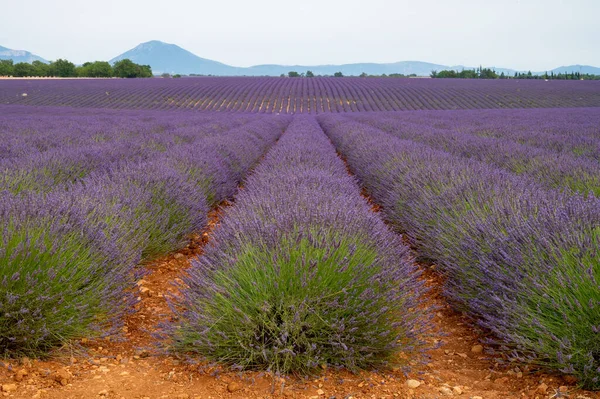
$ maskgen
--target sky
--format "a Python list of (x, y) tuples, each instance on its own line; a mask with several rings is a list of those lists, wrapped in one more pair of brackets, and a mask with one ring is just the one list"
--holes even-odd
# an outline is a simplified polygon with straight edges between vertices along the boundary
[(600, 0), (344, 0), (302, 0), (296, 1), (268, 0), (104, 0), (97, 2), (77, 0), (0, 0), (0, 46), (30, 51), (48, 60), (64, 58), (76, 63), (95, 60), (108, 60), (146, 41), (157, 40), (176, 44), (199, 56), (236, 66), (249, 66), (259, 64), (309, 65), (366, 62), (381, 63), (414, 60), (449, 65), (504, 67), (523, 70), (543, 71), (564, 65), (579, 64), (600, 66)]

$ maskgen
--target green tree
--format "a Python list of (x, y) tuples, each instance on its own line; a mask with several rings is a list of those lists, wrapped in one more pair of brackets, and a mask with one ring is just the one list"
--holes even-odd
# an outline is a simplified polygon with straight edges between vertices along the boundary
[(335, 72), (333, 76), (336, 77), (344, 77), (343, 73), (340, 70), (339, 72)]
[(452, 70), (443, 70), (439, 72), (438, 72), (436, 77), (439, 78), (456, 78), (458, 77), (458, 73), (456, 71)]
[(13, 76), (14, 74), (14, 64), (12, 59), (8, 60), (0, 60), (0, 76)]
[(76, 77), (76, 70), (75, 65), (71, 62), (67, 60), (59, 59), (50, 63), (49, 70), (49, 76), (66, 77)]
[(312, 71), (308, 70), (307, 69), (305, 76), (310, 78), (314, 77), (314, 73)]
[(33, 77), (34, 76), (43, 77), (48, 76), (50, 67), (49, 66), (49, 65), (40, 61), (37, 60), (32, 62)]
[(462, 70), (462, 71), (458, 73), (456, 77), (466, 79), (475, 79), (479, 78), (479, 72), (478, 72), (474, 70)]
[(14, 65), (13, 71), (13, 75), (16, 77), (29, 77), (34, 76), (35, 71), (32, 65), (28, 63), (22, 62)]
[(288, 73), (288, 77), (292, 78), (299, 77), (300, 77), (300, 74), (298, 72), (294, 71), (289, 71)]
[(104, 61), (96, 61), (92, 63), (88, 63), (84, 64), (84, 69), (86, 73), (85, 76), (89, 77), (102, 78), (108, 78), (113, 76), (113, 68), (108, 62)]
[(113, 67), (114, 76), (122, 78), (131, 78), (148, 77), (152, 77), (152, 71), (150, 65), (141, 65), (134, 63), (129, 59), (124, 59), (116, 62)]
[(153, 76), (152, 70), (150, 65), (138, 65), (139, 69), (139, 76), (137, 77), (148, 78), (154, 77)]
[(489, 68), (481, 68), (480, 71), (479, 78), (484, 79), (497, 79), (498, 77), (497, 73), (493, 70)]

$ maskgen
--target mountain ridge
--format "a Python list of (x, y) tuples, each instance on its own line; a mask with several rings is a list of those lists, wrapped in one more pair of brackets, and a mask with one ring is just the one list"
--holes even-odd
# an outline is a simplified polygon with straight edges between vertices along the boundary
[[(341, 72), (345, 75), (358, 75), (365, 73), (370, 75), (397, 74), (424, 76), (429, 76), (432, 70), (449, 70), (476, 69), (472, 67), (458, 65), (450, 66), (420, 61), (402, 61), (390, 63), (358, 63), (311, 65), (295, 65), (263, 64), (246, 67), (238, 67), (200, 57), (177, 45), (163, 42), (158, 40), (152, 40), (140, 44), (110, 59), (111, 63), (127, 58), (137, 63), (151, 66), (154, 74), (159, 75), (164, 73), (175, 74), (188, 74), (227, 76), (278, 76), (293, 71), (303, 73), (310, 69), (315, 75), (332, 75), (336, 72)], [(48, 63), (44, 58), (23, 50), (13, 50), (0, 46), (0, 59), (12, 59), (16, 62), (30, 62), (37, 60)], [(531, 72), (535, 75), (541, 75), (547, 72), (562, 73), (579, 72), (600, 75), (600, 68), (588, 65), (574, 64), (555, 68), (547, 71)], [(526, 73), (527, 71), (496, 67), (489, 67), (497, 72), (512, 75), (516, 72)]]
[(40, 61), (45, 63), (49, 62), (43, 58), (32, 53), (28, 51), (22, 50), (17, 50), (11, 49), (1, 46), (0, 47), (0, 60), (12, 59), (14, 63), (25, 62), (30, 63), (34, 61)]

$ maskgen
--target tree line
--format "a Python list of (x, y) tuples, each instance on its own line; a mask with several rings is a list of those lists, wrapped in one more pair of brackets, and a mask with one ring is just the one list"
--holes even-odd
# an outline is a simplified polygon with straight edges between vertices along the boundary
[(478, 69), (457, 71), (453, 70), (432, 71), (430, 75), (431, 78), (447, 78), (470, 79), (533, 79), (556, 80), (600, 80), (600, 75), (587, 74), (583, 74), (579, 72), (563, 73), (556, 74), (553, 72), (550, 73), (546, 72), (540, 75), (536, 75), (529, 71), (527, 73), (521, 72), (515, 72), (514, 76), (506, 74), (502, 72), (499, 74), (495, 71), (489, 68), (485, 68), (479, 67)]
[(600, 75), (588, 74), (577, 72), (563, 73), (559, 73), (555, 74), (552, 70), (550, 73), (546, 72), (541, 75), (533, 75), (530, 71), (526, 73), (519, 73), (515, 72), (514, 77), (516, 79), (533, 79), (556, 80), (600, 80)]
[[(342, 77), (346, 76), (340, 71), (336, 72), (332, 75), (316, 75), (310, 70), (308, 70), (304, 73), (300, 73), (296, 71), (291, 71), (286, 75), (281, 73), (280, 77), (288, 77), (292, 78), (301, 77), (306, 77), (311, 78), (316, 76), (323, 77), (331, 77), (329, 76), (338, 77)], [(359, 77), (363, 78), (370, 77), (382, 77), (401, 78), (418, 77), (414, 74), (407, 75), (399, 73), (395, 73), (378, 75), (372, 75), (362, 72)], [(354, 74), (349, 76), (355, 76)]]
[[(303, 73), (300, 73), (296, 71), (292, 71), (288, 72), (287, 77), (293, 78), (302, 77), (306, 77), (311, 78), (316, 76), (311, 70), (307, 70), (306, 73), (302, 72)], [(336, 77), (344, 77), (343, 73), (341, 72), (335, 72), (333, 76)], [(286, 75), (281, 73), (280, 77), (286, 77)], [(324, 76), (322, 75), (318, 75), (319, 77)], [(323, 75), (325, 76), (329, 76), (330, 75)]]
[(0, 60), (0, 76), (29, 77), (82, 77), (105, 78), (117, 77), (120, 78), (147, 78), (153, 76), (152, 71), (150, 66), (137, 64), (128, 59), (124, 59), (116, 62), (112, 65), (104, 61), (87, 62), (80, 66), (78, 66), (67, 60), (59, 59), (48, 64), (40, 61), (14, 63), (13, 60)]

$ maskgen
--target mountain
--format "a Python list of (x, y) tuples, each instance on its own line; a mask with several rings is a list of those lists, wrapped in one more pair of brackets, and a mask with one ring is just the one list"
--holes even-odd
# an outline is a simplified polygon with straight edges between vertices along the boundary
[(600, 68), (586, 65), (571, 65), (569, 66), (563, 66), (556, 68), (552, 70), (555, 74), (560, 73), (564, 73), (579, 72), (583, 74), (589, 74), (600, 75)]
[(111, 63), (127, 58), (138, 64), (150, 65), (155, 75), (166, 73), (214, 75), (229, 76), (277, 76), (293, 71), (303, 72), (310, 70), (317, 75), (332, 75), (336, 72), (341, 72), (345, 75), (359, 75), (363, 72), (376, 75), (397, 73), (427, 76), (434, 69), (441, 70), (449, 67), (441, 65), (415, 61), (406, 61), (386, 64), (364, 63), (337, 65), (319, 65), (315, 66), (293, 65), (276, 65), (272, 64), (251, 66), (247, 68), (230, 66), (219, 62), (199, 57), (192, 53), (176, 45), (165, 43), (157, 40), (153, 40), (138, 45), (134, 48), (111, 59)]
[[(398, 73), (406, 75), (428, 76), (434, 70), (452, 70), (475, 69), (477, 68), (459, 65), (449, 66), (418, 61), (406, 61), (391, 63), (359, 63), (336, 65), (289, 65), (267, 64), (248, 67), (236, 67), (200, 57), (176, 45), (154, 40), (139, 45), (132, 49), (110, 60), (111, 64), (121, 59), (128, 58), (137, 63), (151, 66), (154, 74), (159, 75), (163, 73), (177, 74), (195, 74), (225, 76), (277, 76), (293, 71), (301, 73), (311, 70), (315, 75), (332, 75), (336, 72), (341, 72), (347, 76), (357, 76), (363, 73), (371, 75), (391, 74)], [(583, 73), (600, 74), (600, 68), (589, 66), (571, 65), (554, 69), (554, 73), (575, 72), (579, 71)], [(490, 67), (499, 73), (503, 72), (511, 77), (516, 72), (528, 72), (506, 68)], [(538, 75), (545, 73), (545, 71), (531, 73)]]
[(0, 46), (0, 60), (12, 59), (14, 63), (25, 62), (30, 63), (34, 61), (40, 61), (48, 64), (48, 61), (38, 56), (27, 51), (21, 50), (15, 50)]
[(188, 51), (176, 45), (154, 40), (148, 42), (142, 43), (130, 50), (117, 56), (109, 61), (111, 63), (127, 58), (136, 63), (144, 65), (150, 65), (154, 74), (159, 75), (165, 73), (175, 74), (238, 75), (238, 69), (219, 62), (206, 59), (199, 57)]
[[(225, 76), (278, 76), (293, 71), (303, 73), (309, 70), (316, 75), (332, 75), (336, 72), (341, 72), (347, 76), (357, 76), (363, 73), (371, 75), (392, 74), (397, 73), (407, 75), (428, 76), (434, 70), (452, 70), (475, 69), (477, 68), (459, 65), (449, 66), (418, 61), (406, 61), (391, 63), (359, 63), (336, 65), (282, 65), (272, 64), (258, 65), (245, 68), (232, 66), (200, 57), (176, 45), (154, 40), (141, 44), (111, 59), (111, 63), (127, 58), (138, 64), (151, 65), (154, 75), (159, 75), (163, 73), (178, 74), (195, 74)], [(15, 63), (22, 62), (31, 62), (37, 60), (48, 63), (45, 59), (24, 50), (13, 50), (0, 46), (0, 59), (12, 59)], [(547, 72), (561, 73), (580, 72), (586, 74), (600, 75), (600, 68), (586, 65), (570, 65), (556, 68)], [(503, 72), (511, 77), (516, 72), (528, 72), (526, 71), (494, 67), (489, 67), (499, 73)], [(542, 75), (547, 71), (531, 72), (535, 75)]]
[(341, 72), (345, 75), (353, 75), (357, 76), (364, 72), (368, 74), (375, 75), (399, 73), (406, 74), (429, 75), (432, 70), (438, 70), (448, 68), (441, 65), (417, 61), (403, 61), (403, 62), (379, 64), (375, 63), (362, 63), (335, 65), (321, 65), (313, 66), (293, 65), (289, 66), (279, 65), (259, 65), (245, 68), (244, 74), (256, 76), (267, 75), (273, 75), (278, 76), (282, 74), (286, 74), (290, 71), (305, 72), (310, 69), (315, 75), (332, 75), (336, 72)]

